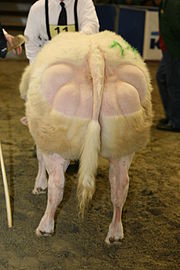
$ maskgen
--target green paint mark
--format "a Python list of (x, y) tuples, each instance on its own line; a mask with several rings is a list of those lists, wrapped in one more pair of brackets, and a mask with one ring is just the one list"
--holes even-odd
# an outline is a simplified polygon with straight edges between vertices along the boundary
[(125, 54), (125, 50), (130, 50), (134, 53), (134, 57), (136, 58), (138, 53), (137, 49), (136, 49), (133, 47), (128, 43), (125, 44), (127, 44), (125, 49), (123, 48), (121, 44), (117, 41), (114, 40), (110, 47), (113, 48), (117, 48), (117, 47), (121, 50), (121, 54), (124, 58)]
[(137, 49), (136, 49), (130, 45), (128, 44), (126, 48), (128, 50), (130, 50), (134, 53), (135, 57), (136, 57), (138, 53)]
[(120, 43), (116, 41), (113, 41), (113, 42), (110, 47), (112, 48), (119, 47), (121, 51), (121, 55), (124, 56), (125, 55), (124, 50)]

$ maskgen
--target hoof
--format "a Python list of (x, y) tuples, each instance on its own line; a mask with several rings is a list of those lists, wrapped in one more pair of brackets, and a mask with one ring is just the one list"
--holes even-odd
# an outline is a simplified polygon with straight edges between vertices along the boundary
[(106, 237), (105, 242), (107, 242), (105, 243), (109, 245), (116, 244), (120, 244), (122, 242), (123, 236), (121, 237), (117, 237), (109, 236), (111, 237)]
[(110, 237), (109, 240), (110, 244), (119, 244), (120, 243), (122, 239), (115, 239), (114, 237)]
[(36, 235), (39, 237), (52, 237), (54, 234), (54, 232), (48, 232), (42, 231), (37, 228), (36, 231)]
[(46, 193), (46, 189), (38, 188), (34, 188), (36, 189), (33, 189), (32, 193), (36, 195), (42, 194)]

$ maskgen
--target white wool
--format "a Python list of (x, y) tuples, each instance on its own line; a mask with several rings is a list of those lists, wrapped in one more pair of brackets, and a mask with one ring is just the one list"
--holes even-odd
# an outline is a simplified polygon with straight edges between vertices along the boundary
[[(152, 121), (152, 116), (151, 93), (152, 89), (150, 77), (148, 70), (139, 53), (130, 46), (123, 38), (116, 34), (108, 31), (105, 31), (100, 33), (91, 35), (87, 35), (80, 33), (63, 33), (55, 37), (41, 50), (32, 66), (27, 69), (22, 77), (20, 88), (21, 96), (25, 98), (27, 92), (26, 113), (29, 129), (38, 147), (44, 152), (56, 152), (66, 159), (81, 159), (79, 175), (78, 194), (80, 201), (80, 206), (83, 213), (86, 201), (90, 200), (95, 190), (95, 175), (98, 164), (98, 153), (107, 158), (113, 157), (118, 158), (132, 153), (146, 145), (149, 137), (149, 131)], [(89, 67), (89, 71), (93, 84), (93, 113), (91, 119), (78, 118), (77, 116), (70, 117), (54, 110), (48, 103), (41, 90), (42, 78), (44, 72), (47, 68), (56, 64), (69, 64), (75, 69), (76, 67), (81, 68), (85, 63)], [(112, 67), (115, 69), (126, 64), (138, 67), (144, 75), (147, 86), (146, 96), (143, 99), (140, 110), (133, 114), (108, 117), (100, 114), (104, 84), (107, 68)], [(99, 115), (101, 115), (99, 124)]]

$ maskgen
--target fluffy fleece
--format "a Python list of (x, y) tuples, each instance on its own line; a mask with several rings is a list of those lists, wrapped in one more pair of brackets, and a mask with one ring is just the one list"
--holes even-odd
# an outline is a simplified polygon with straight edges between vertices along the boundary
[[(136, 151), (146, 145), (149, 137), (149, 131), (152, 121), (151, 92), (152, 90), (149, 73), (139, 54), (124, 40), (120, 36), (108, 31), (88, 36), (81, 33), (63, 33), (56, 37), (41, 50), (32, 66), (27, 69), (22, 77), (20, 88), (21, 96), (25, 99), (27, 92), (26, 113), (29, 129), (38, 147), (44, 152), (56, 152), (66, 159), (81, 159), (80, 173), (78, 189), (81, 209), (84, 211), (85, 204), (92, 196), (95, 189), (95, 179), (94, 177), (97, 166), (97, 162), (99, 151), (101, 155), (107, 158), (120, 158)], [(92, 119), (82, 119), (75, 116), (70, 117), (54, 110), (47, 102), (41, 90), (42, 77), (45, 70), (49, 67), (58, 63), (69, 64), (75, 68), (83, 66), (85, 62), (89, 64), (89, 74), (92, 78), (93, 83), (92, 88), (94, 98), (93, 100)], [(117, 67), (124, 64), (129, 64), (137, 67), (141, 70), (145, 77), (147, 85), (147, 94), (141, 102), (141, 109), (133, 114), (106, 117), (101, 114), (100, 109), (101, 105), (105, 79), (108, 74), (107, 70), (112, 67)]]
[[(90, 119), (82, 119), (75, 117), (69, 117), (59, 113), (50, 108), (41, 91), (41, 80), (43, 73), (48, 67), (58, 63), (69, 63), (74, 65), (74, 67), (83, 65), (84, 62), (88, 60), (88, 56), (90, 52), (90, 44), (96, 44), (101, 51), (105, 60), (105, 66), (117, 66), (120, 64), (129, 64), (137, 66), (143, 73), (146, 78), (148, 87), (148, 92), (144, 102), (143, 102), (141, 111), (134, 115), (130, 115), (115, 117), (105, 117), (101, 116), (101, 153), (106, 157), (115, 156), (119, 157), (123, 154), (129, 153), (132, 145), (132, 152), (147, 143), (147, 138), (142, 144), (142, 137), (148, 137), (143, 134), (148, 134), (148, 129), (151, 125), (152, 118), (151, 101), (150, 93), (152, 89), (150, 81), (150, 76), (145, 64), (137, 52), (132, 49), (127, 42), (123, 40), (120, 36), (108, 31), (97, 34), (88, 36), (80, 33), (64, 33), (56, 37), (43, 48), (37, 57), (33, 65), (29, 66), (22, 77), (20, 88), (21, 96), (26, 99), (26, 91), (28, 98), (26, 105), (26, 115), (28, 119), (30, 131), (35, 141), (42, 151), (49, 152), (56, 152), (60, 154), (65, 158), (75, 159), (79, 158), (82, 142)], [(114, 41), (118, 42), (122, 46), (121, 50), (117, 44), (114, 48), (111, 47)], [(125, 138), (128, 132), (128, 137), (128, 144), (121, 143)], [(118, 141), (122, 145), (118, 148)], [(129, 127), (134, 127), (130, 132)], [(124, 50), (124, 55), (122, 55), (122, 49)], [(120, 150), (114, 152), (115, 148)], [(136, 139), (138, 134), (140, 139)], [(105, 143), (107, 139), (110, 143)], [(111, 142), (114, 146), (110, 147)], [(59, 52), (57, 54), (57, 47)]]

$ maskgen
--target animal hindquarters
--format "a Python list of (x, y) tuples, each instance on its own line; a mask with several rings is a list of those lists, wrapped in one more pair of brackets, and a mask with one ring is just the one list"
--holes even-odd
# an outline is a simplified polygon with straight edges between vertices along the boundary
[(92, 111), (92, 96), (91, 83), (88, 78), (87, 69), (85, 66), (76, 69), (73, 65), (58, 63), (60, 64), (53, 65), (45, 69), (40, 78), (36, 77), (30, 86), (28, 98), (26, 106), (26, 113), (28, 120), (28, 125), (31, 133), (38, 147), (44, 152), (56, 152), (66, 159), (79, 159), (82, 144)]
[[(121, 68), (122, 73), (120, 77), (119, 71), (114, 70), (113, 78), (110, 77), (106, 80), (101, 112), (101, 117), (100, 119), (102, 128), (101, 135), (101, 152), (102, 156), (109, 158), (113, 157), (120, 158), (128, 155), (142, 148), (147, 144), (149, 137), (149, 132), (152, 121), (151, 101), (149, 98), (148, 82), (145, 77), (142, 71), (138, 71), (137, 67), (128, 65), (127, 67)], [(123, 72), (129, 70), (129, 76), (124, 75)], [(137, 79), (141, 82), (136, 82), (136, 76), (137, 74)], [(130, 75), (134, 69), (133, 76)]]

